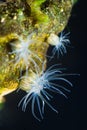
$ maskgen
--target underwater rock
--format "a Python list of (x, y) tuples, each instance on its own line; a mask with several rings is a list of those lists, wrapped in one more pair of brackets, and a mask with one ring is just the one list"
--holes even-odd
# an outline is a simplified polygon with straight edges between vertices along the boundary
[(28, 75), (30, 81), (33, 80), (35, 73), (38, 71), (40, 77), (46, 69), (46, 60), (47, 62), (46, 54), (49, 47), (51, 45), (55, 46), (56, 43), (51, 44), (57, 39), (57, 35), (64, 30), (64, 29), (68, 22), (68, 20), (70, 16), (73, 5), (76, 1), (77, 0), (24, 0), (6, 0), (6, 2), (1, 2), (0, 5), (0, 97), (2, 97), (11, 92), (19, 88), (27, 92), (30, 90), (30, 86), (28, 89), (25, 85), (21, 87), (20, 86), (26, 81), (22, 81), (25, 79), (21, 78), (27, 75)]

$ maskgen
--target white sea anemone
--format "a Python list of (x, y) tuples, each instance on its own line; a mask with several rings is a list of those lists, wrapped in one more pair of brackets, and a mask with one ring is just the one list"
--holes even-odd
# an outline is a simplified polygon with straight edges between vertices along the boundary
[(35, 34), (32, 33), (25, 39), (24, 40), (22, 36), (18, 36), (18, 41), (14, 42), (15, 43), (10, 43), (12, 50), (13, 51), (8, 54), (14, 54), (15, 55), (15, 59), (11, 60), (14, 61), (15, 61), (15, 65), (20, 64), (18, 63), (22, 62), (22, 67), (20, 69), (22, 70), (25, 65), (27, 71), (28, 68), (31, 61), (34, 65), (34, 66), (38, 66), (37, 65), (33, 58), (32, 57), (32, 56), (36, 58), (41, 61), (41, 59), (36, 55), (38, 54), (36, 54), (32, 51), (30, 49), (30, 45), (36, 41), (34, 40), (33, 40), (32, 36)]
[(49, 35), (47, 42), (48, 40), (48, 43), (54, 46), (53, 50), (52, 51), (54, 57), (55, 53), (56, 53), (59, 55), (57, 56), (62, 55), (65, 53), (67, 53), (66, 46), (68, 46), (70, 44), (70, 40), (68, 39), (69, 33), (65, 34), (66, 33), (62, 32), (61, 31), (60, 36), (58, 36), (55, 34), (50, 34), (50, 37)]
[(58, 113), (57, 111), (49, 102), (52, 97), (53, 96), (49, 93), (51, 92), (49, 91), (58, 93), (60, 94), (66, 97), (67, 97), (61, 90), (61, 89), (65, 89), (64, 90), (69, 92), (71, 90), (66, 89), (65, 87), (58, 84), (54, 83), (54, 81), (62, 81), (71, 86), (72, 86), (72, 83), (66, 79), (62, 77), (67, 75), (68, 74), (63, 74), (61, 70), (62, 70), (61, 68), (57, 69), (54, 67), (57, 65), (54, 65), (52, 66), (44, 72), (44, 68), (42, 71), (42, 76), (41, 74), (40, 76), (38, 72), (34, 73), (34, 78), (27, 76), (22, 77), (23, 82), (20, 87), (20, 89), (23, 88), (25, 88), (27, 93), (22, 99), (19, 104), (19, 107), (21, 103), (23, 103), (22, 108), (23, 111), (25, 111), (27, 106), (31, 99), (32, 105), (31, 104), (32, 109), (32, 113), (35, 118), (39, 120), (40, 120), (37, 115), (35, 109), (36, 111), (35, 107), (37, 104), (38, 108), (40, 117), (43, 119), (44, 109), (45, 104), (46, 104), (54, 111)]

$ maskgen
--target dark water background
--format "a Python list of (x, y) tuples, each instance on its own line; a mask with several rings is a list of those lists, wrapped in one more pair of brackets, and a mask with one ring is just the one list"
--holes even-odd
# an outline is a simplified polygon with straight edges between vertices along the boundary
[[(39, 122), (33, 118), (30, 108), (27, 109), (25, 113), (20, 110), (22, 109), (17, 107), (17, 106), (20, 100), (25, 93), (20, 91), (19, 93), (15, 92), (11, 93), (11, 94), (6, 96), (6, 99), (7, 101), (3, 110), (1, 111), (0, 112), (0, 130), (48, 130), (87, 130), (86, 123), (86, 112), (87, 114), (86, 105), (86, 90), (87, 84), (86, 77), (87, 79), (86, 72), (87, 64), (86, 62), (87, 58), (86, 51), (87, 53), (86, 43), (87, 45), (86, 24), (86, 0), (79, 0), (79, 1), (73, 8), (72, 15), (66, 28), (66, 30), (69, 30), (70, 32), (70, 39), (71, 43), (74, 48), (68, 48), (68, 53), (62, 57), (60, 59), (56, 60), (56, 56), (49, 64), (48, 62), (48, 66), (49, 66), (56, 63), (62, 63), (62, 67), (67, 67), (68, 71), (67, 72), (75, 73), (79, 73), (80, 75), (80, 77), (76, 76), (72, 76), (68, 78), (73, 84), (75, 86), (71, 89), (71, 93), (66, 95), (68, 95), (68, 100), (63, 97), (59, 95), (54, 94), (54, 99), (52, 103), (58, 108), (59, 112), (59, 114), (58, 115), (52, 111), (46, 106), (45, 114), (44, 116), (44, 120), (40, 122)], [(48, 54), (50, 54), (52, 48), (49, 48)]]

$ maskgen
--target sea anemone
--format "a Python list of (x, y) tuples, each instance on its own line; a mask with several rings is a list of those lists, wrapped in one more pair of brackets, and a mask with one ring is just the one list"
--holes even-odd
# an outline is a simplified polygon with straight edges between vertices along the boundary
[(49, 35), (47, 42), (48, 40), (48, 43), (52, 45), (53, 47), (54, 45), (53, 51), (52, 49), (53, 57), (57, 52), (58, 57), (60, 55), (64, 55), (62, 54), (67, 53), (66, 46), (70, 45), (70, 40), (68, 39), (69, 33), (65, 34), (65, 32), (61, 32), (60, 35), (60, 36), (55, 35), (57, 34), (50, 34), (50, 37)]
[(12, 52), (8, 53), (12, 55), (12, 53), (15, 57), (15, 59), (11, 60), (11, 62), (15, 61), (15, 65), (21, 64), (19, 65), (21, 65), (20, 70), (24, 70), (23, 69), (25, 66), (27, 71), (28, 68), (31, 61), (33, 63), (36, 68), (37, 66), (37, 64), (33, 58), (34, 56), (37, 60), (41, 61), (41, 60), (38, 56), (38, 55), (34, 53), (36, 52), (33, 52), (30, 48), (31, 44), (35, 43), (36, 41), (32, 38), (34, 34), (35, 33), (32, 33), (25, 39), (24, 40), (22, 36), (18, 36), (18, 40), (16, 42), (12, 43), (10, 43), (12, 50)]
[(62, 77), (67, 75), (68, 74), (63, 74), (61, 70), (64, 70), (61, 68), (57, 69), (54, 67), (58, 65), (54, 65), (52, 66), (44, 72), (44, 69), (42, 69), (42, 74), (40, 75), (38, 71), (35, 74), (34, 72), (33, 78), (29, 77), (30, 76), (25, 76), (21, 77), (22, 82), (20, 86), (20, 89), (25, 88), (27, 93), (21, 100), (19, 104), (20, 107), (21, 103), (23, 103), (22, 108), (23, 111), (25, 111), (27, 106), (31, 99), (32, 103), (32, 106), (31, 104), (32, 109), (32, 113), (35, 118), (39, 120), (40, 120), (36, 114), (35, 110), (35, 106), (37, 106), (34, 104), (37, 104), (39, 112), (41, 118), (43, 119), (44, 109), (45, 104), (47, 104), (51, 109), (57, 113), (59, 112), (49, 103), (49, 102), (53, 96), (49, 93), (51, 92), (49, 91), (58, 93), (66, 97), (67, 99), (67, 96), (63, 93), (61, 89), (65, 89), (63, 90), (70, 92), (70, 90), (69, 90), (63, 86), (52, 82), (56, 81), (60, 81), (58, 80), (62, 81), (61, 80), (68, 84), (68, 85), (72, 86), (72, 83), (71, 82), (64, 78)]

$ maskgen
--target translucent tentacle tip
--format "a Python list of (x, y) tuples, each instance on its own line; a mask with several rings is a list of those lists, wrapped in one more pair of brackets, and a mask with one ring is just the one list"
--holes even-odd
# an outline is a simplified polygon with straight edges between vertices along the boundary
[[(23, 97), (19, 103), (18, 107), (19, 106), (22, 105), (22, 110), (25, 111), (27, 106), (30, 101), (31, 101), (31, 107), (32, 113), (35, 118), (40, 121), (42, 118), (43, 120), (44, 109), (46, 103), (51, 109), (57, 113), (59, 112), (50, 104), (50, 102), (53, 97), (51, 94), (52, 94), (52, 92), (58, 93), (66, 97), (67, 99), (67, 96), (61, 91), (63, 90), (69, 92), (71, 91), (67, 89), (68, 86), (72, 86), (72, 83), (63, 77), (68, 75), (70, 74), (66, 74), (62, 73), (62, 70), (65, 68), (58, 68), (58, 65), (53, 65), (44, 72), (44, 70), (43, 68), (42, 75), (39, 75), (39, 72), (34, 73), (35, 76), (33, 76), (34, 78), (27, 76), (22, 77), (23, 82), (20, 87), (20, 89), (24, 87), (26, 88), (26, 90), (27, 94)], [(62, 86), (59, 82), (59, 81), (63, 81), (65, 85), (67, 85), (66, 87)], [(56, 66), (57, 68), (57, 69), (55, 68)]]

